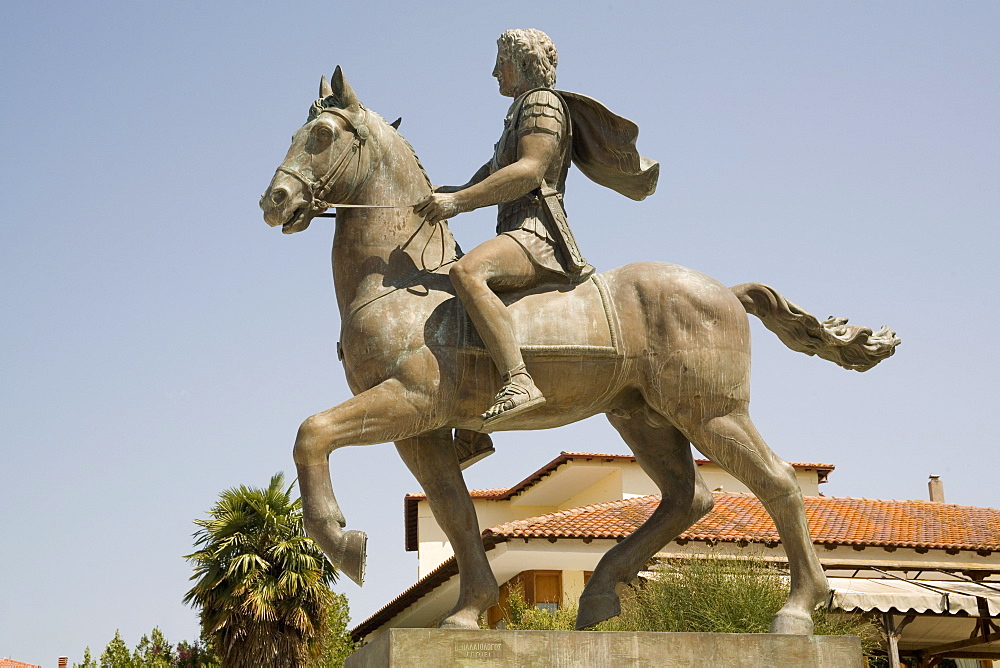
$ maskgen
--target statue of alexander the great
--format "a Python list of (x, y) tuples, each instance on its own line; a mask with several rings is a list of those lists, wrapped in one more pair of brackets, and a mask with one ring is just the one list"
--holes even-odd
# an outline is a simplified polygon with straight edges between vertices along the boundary
[(554, 90), (557, 61), (556, 47), (545, 33), (531, 28), (504, 31), (499, 39), (495, 71), (501, 95), (514, 98), (504, 122), (504, 128), (491, 160), (482, 166), (464, 186), (442, 186), (414, 207), (432, 224), (484, 206), (498, 205), (497, 236), (480, 244), (454, 264), (449, 275), (458, 294), (503, 379), (502, 387), (483, 416), (485, 431), (492, 431), (498, 424), (546, 401), (526, 368), (510, 316), (497, 293), (528, 289), (546, 283), (577, 283), (594, 273), (583, 257), (568, 226), (563, 204), (566, 176), (572, 161), (591, 179), (639, 201), (655, 191), (659, 164), (641, 157), (634, 146), (638, 131), (635, 124), (612, 113), (597, 101), (578, 94)]
[[(266, 222), (288, 234), (305, 230), (315, 216), (338, 209), (331, 261), (341, 322), (339, 351), (353, 396), (301, 422), (293, 450), (306, 530), (340, 571), (359, 584), (365, 579), (366, 534), (348, 529), (333, 490), (331, 453), (341, 448), (391, 442), (421, 486), (454, 554), (460, 577), (458, 599), (441, 626), (474, 630), (482, 613), (498, 601), (498, 587), (460, 466), (485, 452), (473, 443), (461, 453), (451, 430), (486, 432), (498, 429), (554, 428), (604, 413), (662, 492), (656, 511), (600, 560), (580, 597), (576, 628), (586, 628), (620, 613), (619, 593), (659, 550), (710, 510), (714, 499), (692, 458), (692, 446), (754, 491), (773, 520), (789, 563), (790, 591), (769, 628), (775, 634), (811, 634), (813, 608), (827, 596), (830, 588), (811, 542), (802, 496), (792, 469), (769, 449), (749, 416), (750, 344), (748, 313), (756, 316), (790, 348), (862, 372), (892, 355), (900, 340), (888, 326), (876, 331), (834, 317), (822, 322), (763, 283), (744, 283), (730, 288), (694, 270), (663, 262), (635, 262), (582, 280), (590, 271), (567, 228), (561, 197), (570, 160), (594, 181), (638, 200), (653, 192), (659, 168), (635, 152), (636, 127), (585, 96), (554, 90), (555, 49), (538, 31), (510, 31), (501, 38), (496, 70), (502, 93), (515, 99), (494, 157), (466, 186), (433, 192), (429, 176), (398, 129), (364, 106), (339, 67), (329, 82), (322, 77), (319, 96), (260, 200)], [(461, 259), (445, 218), (489, 204), (500, 204), (498, 235)], [(447, 265), (459, 295), (505, 378), (505, 386), (483, 418), (479, 412), (494, 394), (496, 376), (470, 338), (445, 272)], [(538, 289), (502, 302), (496, 292), (562, 282), (564, 289)], [(530, 347), (533, 379), (524, 368), (517, 337)], [(423, 253), (432, 243), (440, 248), (440, 264), (428, 263)]]

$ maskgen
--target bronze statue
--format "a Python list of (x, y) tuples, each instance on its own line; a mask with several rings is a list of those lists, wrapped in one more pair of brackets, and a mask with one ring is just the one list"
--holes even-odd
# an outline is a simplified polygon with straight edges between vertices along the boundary
[[(595, 101), (573, 93), (552, 90), (556, 80), (557, 50), (546, 34), (536, 29), (506, 30), (498, 40), (498, 52), (493, 76), (497, 78), (501, 95), (514, 98), (505, 119), (504, 128), (491, 160), (482, 166), (464, 186), (441, 186), (415, 206), (415, 211), (433, 224), (477, 208), (498, 204), (498, 236), (481, 244), (453, 264), (449, 272), (456, 291), (502, 377), (502, 387), (483, 416), (483, 431), (490, 431), (511, 418), (546, 400), (526, 369), (511, 317), (497, 293), (524, 290), (544, 284), (582, 282), (595, 271), (584, 259), (568, 225), (562, 201), (567, 173), (573, 159), (583, 164), (588, 176), (599, 163), (592, 155), (613, 154), (604, 165), (620, 183), (628, 183), (626, 194), (641, 200), (655, 190), (659, 164), (639, 157), (634, 145), (637, 127), (611, 113)], [(615, 187), (602, 173), (594, 180)], [(575, 138), (573, 126), (580, 125)]]
[[(328, 208), (337, 208), (333, 252), (334, 281), (342, 325), (340, 350), (353, 398), (303, 421), (293, 446), (308, 533), (337, 567), (359, 584), (364, 579), (365, 533), (347, 530), (331, 484), (329, 457), (339, 447), (392, 442), (425, 491), (431, 508), (454, 549), (461, 578), (459, 599), (442, 627), (476, 628), (479, 615), (497, 601), (498, 587), (485, 555), (472, 502), (464, 482), (451, 430), (485, 431), (481, 410), (499, 390), (493, 358), (469, 321), (450, 277), (463, 262), (443, 215), (462, 192), (432, 194), (431, 182), (413, 151), (394, 126), (363, 106), (337, 67), (330, 84), (323, 78), (318, 99), (260, 201), (266, 223), (297, 233)], [(756, 492), (774, 520), (789, 560), (792, 590), (770, 627), (774, 633), (811, 633), (811, 609), (829, 590), (810, 540), (801, 496), (792, 469), (771, 451), (756, 430), (748, 414), (750, 355), (748, 312), (757, 316), (791, 348), (862, 372), (892, 354), (899, 341), (887, 326), (876, 332), (835, 319), (821, 322), (765, 285), (750, 283), (729, 288), (691, 269), (659, 262), (639, 262), (588, 277), (568, 271), (556, 282), (542, 284), (535, 262), (514, 283), (529, 289), (499, 294), (512, 330), (544, 401), (503, 421), (506, 430), (552, 428), (604, 412), (663, 494), (653, 516), (600, 560), (580, 600), (577, 627), (583, 629), (620, 612), (616, 585), (630, 582), (655, 553), (710, 509), (713, 501), (693, 462), (689, 442)], [(522, 184), (500, 197), (484, 187), (473, 204), (515, 200), (531, 190)], [(517, 241), (508, 236), (488, 252), (517, 257)], [(489, 272), (479, 272), (477, 280), (491, 288)], [(635, 158), (634, 175), (650, 165)]]

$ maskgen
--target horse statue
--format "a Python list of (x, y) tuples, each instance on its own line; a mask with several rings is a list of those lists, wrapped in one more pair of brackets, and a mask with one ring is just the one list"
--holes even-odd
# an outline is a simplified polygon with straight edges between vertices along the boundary
[[(294, 234), (331, 207), (337, 210), (331, 262), (342, 329), (338, 349), (353, 398), (304, 420), (297, 433), (294, 452), (307, 532), (336, 566), (360, 585), (364, 578), (366, 534), (346, 527), (331, 481), (329, 457), (336, 448), (391, 442), (426, 494), (431, 509), (453, 547), (460, 575), (460, 595), (441, 627), (474, 629), (481, 614), (498, 600), (498, 585), (485, 555), (473, 503), (465, 484), (453, 435), (455, 429), (484, 432), (481, 411), (497, 391), (501, 379), (452, 289), (448, 269), (461, 253), (446, 223), (430, 224), (412, 210), (433, 188), (412, 147), (393, 125), (362, 105), (338, 66), (329, 83), (323, 76), (319, 94), (260, 201), (266, 223)], [(697, 472), (689, 444), (751, 488), (773, 519), (788, 557), (791, 592), (769, 627), (773, 633), (811, 634), (811, 611), (828, 594), (829, 586), (811, 543), (802, 498), (792, 468), (769, 449), (749, 417), (750, 335), (747, 313), (755, 315), (791, 349), (830, 360), (847, 369), (865, 371), (892, 354), (899, 340), (886, 326), (876, 332), (835, 317), (822, 322), (763, 284), (747, 283), (730, 288), (691, 269), (660, 262), (638, 262), (595, 275), (578, 285), (553, 285), (502, 296), (511, 311), (531, 374), (547, 399), (546, 404), (503, 423), (503, 430), (547, 429), (604, 413), (663, 495), (649, 520), (601, 558), (580, 599), (576, 628), (588, 628), (621, 612), (616, 585), (631, 583), (656, 552), (713, 508), (713, 496)]]

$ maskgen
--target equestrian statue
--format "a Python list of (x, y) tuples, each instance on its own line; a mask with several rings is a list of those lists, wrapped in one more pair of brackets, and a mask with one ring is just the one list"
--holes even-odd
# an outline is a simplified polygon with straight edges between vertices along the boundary
[[(755, 315), (791, 349), (826, 359), (848, 369), (865, 371), (892, 354), (899, 340), (887, 326), (875, 332), (835, 317), (822, 322), (766, 285), (748, 282), (731, 288), (691, 269), (660, 262), (638, 262), (597, 274), (584, 258), (569, 228), (563, 202), (567, 170), (573, 163), (592, 180), (638, 201), (654, 192), (660, 166), (635, 150), (638, 127), (587, 96), (555, 89), (556, 49), (544, 32), (509, 30), (499, 37), (495, 74), (502, 95), (514, 98), (493, 155), (464, 186), (435, 187), (398, 127), (362, 105), (338, 66), (330, 81), (322, 77), (319, 95), (260, 201), (266, 223), (290, 234), (301, 231), (330, 208), (337, 210), (331, 263), (342, 328), (338, 348), (353, 397), (302, 422), (293, 449), (307, 530), (335, 565), (360, 585), (364, 578), (366, 535), (346, 528), (331, 482), (329, 456), (339, 447), (392, 442), (426, 494), (431, 509), (454, 549), (460, 576), (459, 599), (441, 627), (477, 628), (479, 616), (498, 600), (498, 585), (487, 560), (462, 468), (491, 452), (490, 431), (554, 428), (604, 413), (663, 495), (653, 515), (601, 558), (579, 601), (577, 628), (588, 628), (621, 612), (616, 586), (631, 583), (655, 553), (713, 508), (713, 499), (692, 458), (690, 444), (753, 490), (773, 519), (789, 561), (790, 594), (769, 628), (774, 633), (811, 634), (811, 612), (830, 590), (809, 536), (802, 498), (792, 468), (769, 449), (749, 417), (750, 335), (747, 313)], [(463, 255), (446, 221), (467, 211), (498, 204), (497, 235)]]

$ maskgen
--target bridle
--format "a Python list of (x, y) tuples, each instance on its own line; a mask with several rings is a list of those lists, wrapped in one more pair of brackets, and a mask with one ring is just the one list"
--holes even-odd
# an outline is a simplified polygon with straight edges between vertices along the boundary
[[(331, 113), (344, 120), (353, 133), (352, 141), (331, 164), (327, 172), (319, 179), (310, 179), (296, 169), (280, 165), (276, 171), (287, 174), (301, 182), (309, 198), (309, 208), (320, 215), (328, 208), (412, 208), (414, 204), (393, 205), (379, 204), (332, 203), (324, 200), (330, 194), (326, 191), (347, 172), (353, 155), (357, 157), (354, 167), (354, 183), (343, 198), (348, 203), (374, 173), (374, 161), (368, 141), (376, 141), (368, 124), (368, 110), (362, 107), (360, 123), (338, 107), (319, 107), (319, 101), (314, 105), (309, 121), (314, 120), (322, 113)], [(453, 262), (456, 258), (445, 259), (444, 232), (442, 226), (435, 226), (441, 243), (441, 259), (433, 269), (426, 266), (425, 255), (435, 234), (430, 235), (425, 241), (419, 256), (421, 269), (415, 279), (434, 272)], [(355, 308), (345, 317), (344, 322), (351, 320), (359, 311), (372, 303), (404, 287), (395, 286), (377, 295)], [(411, 244), (419, 231), (428, 224), (425, 219), (399, 249), (404, 249)], [(367, 172), (362, 175), (362, 166), (367, 157)], [(324, 214), (331, 217), (336, 215)]]
[[(309, 207), (311, 211), (321, 213), (327, 209), (339, 207), (376, 208), (404, 208), (412, 205), (364, 205), (325, 202), (331, 184), (339, 182), (351, 165), (353, 156), (355, 155), (353, 183), (348, 191), (341, 199), (350, 201), (372, 175), (374, 171), (373, 156), (368, 144), (369, 140), (376, 141), (368, 124), (368, 111), (362, 106), (360, 123), (337, 107), (322, 107), (315, 112), (317, 116), (322, 113), (331, 113), (343, 119), (354, 135), (351, 142), (332, 162), (326, 173), (318, 179), (310, 179), (296, 169), (280, 165), (276, 171), (287, 174), (301, 182), (309, 199)], [(362, 167), (367, 158), (367, 167)]]

